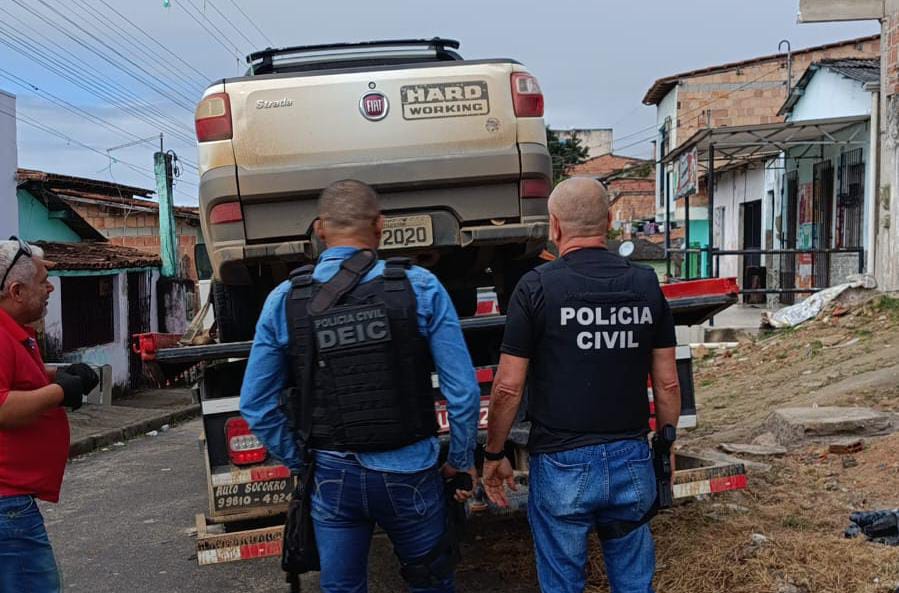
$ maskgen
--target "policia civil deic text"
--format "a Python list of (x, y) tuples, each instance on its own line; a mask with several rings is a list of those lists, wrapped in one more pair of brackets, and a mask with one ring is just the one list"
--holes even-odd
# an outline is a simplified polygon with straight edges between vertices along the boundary
[[(607, 193), (600, 183), (588, 178), (573, 178), (559, 184), (549, 197), (550, 237), (558, 246), (560, 257), (525, 274), (515, 289), (509, 306), (500, 362), (492, 389), (483, 478), (488, 495), (497, 505), (507, 505), (504, 487), (515, 488), (512, 468), (504, 453), (506, 440), (528, 384), (527, 418), (531, 420), (528, 517), (534, 538), (539, 582), (543, 593), (581, 593), (585, 587), (588, 533), (594, 529), (599, 535), (612, 593), (651, 593), (655, 564), (654, 545), (647, 522), (661, 504), (670, 504), (670, 475), (673, 464), (672, 445), (680, 412), (680, 393), (675, 360), (675, 336), (673, 318), (654, 271), (631, 263), (605, 249), (609, 218)], [(646, 377), (652, 377), (658, 427), (662, 427), (654, 442), (655, 458), (647, 441), (650, 415)]]
[[(288, 519), (286, 549), (285, 566), (294, 573), (321, 567), (320, 589), (326, 593), (354, 593), (367, 591), (367, 559), (374, 527), (380, 526), (391, 540), (411, 592), (452, 592), (457, 549), (448, 501), (465, 502), (472, 494), (480, 392), (458, 319), (447, 292), (434, 275), (404, 259), (378, 260), (376, 253), (383, 225), (376, 193), (361, 181), (343, 180), (323, 190), (314, 231), (326, 247), (316, 265), (299, 268), (269, 295), (260, 317), (241, 392), (240, 409), (256, 436), (299, 477), (300, 486), (292, 506), (296, 514)], [(432, 359), (447, 403), (451, 432), (447, 463), (438, 470), (439, 446), (430, 372)]]

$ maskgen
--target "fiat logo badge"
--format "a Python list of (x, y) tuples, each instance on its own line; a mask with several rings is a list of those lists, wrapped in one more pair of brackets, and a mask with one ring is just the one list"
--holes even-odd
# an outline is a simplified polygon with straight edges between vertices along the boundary
[(365, 118), (371, 121), (378, 121), (385, 118), (389, 109), (389, 104), (387, 96), (383, 93), (378, 91), (369, 91), (360, 98), (359, 107), (360, 111)]

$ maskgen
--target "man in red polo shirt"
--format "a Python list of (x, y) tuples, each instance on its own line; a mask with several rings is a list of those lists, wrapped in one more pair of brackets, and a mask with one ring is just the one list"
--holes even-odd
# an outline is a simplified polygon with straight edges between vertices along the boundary
[(0, 241), (0, 592), (58, 593), (60, 589), (58, 571), (41, 514), (34, 499), (57, 502), (68, 453), (69, 428), (64, 406), (76, 409), (81, 405), (84, 394), (89, 393), (99, 382), (96, 372), (81, 363), (55, 371), (45, 367), (37, 347), (34, 330), (26, 325), (43, 319), (53, 287), (49, 282), (42, 250), (13, 238), (9, 241)]

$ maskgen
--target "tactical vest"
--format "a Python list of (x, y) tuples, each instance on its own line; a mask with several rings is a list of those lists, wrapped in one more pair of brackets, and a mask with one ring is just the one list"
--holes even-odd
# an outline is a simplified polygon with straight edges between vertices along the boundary
[(626, 271), (613, 277), (590, 277), (574, 271), (562, 257), (537, 268), (544, 298), (544, 325), (539, 349), (533, 360), (529, 384), (528, 415), (548, 428), (590, 434), (610, 434), (638, 433), (647, 430), (649, 415), (647, 380), (650, 369), (655, 328), (654, 317), (660, 313), (640, 291), (649, 284), (638, 280), (639, 271), (629, 264)]
[(372, 251), (360, 251), (343, 262), (337, 274), (325, 284), (313, 280), (313, 266), (305, 266), (291, 273), (292, 286), (286, 307), (289, 326), (293, 375), (298, 388), (294, 391), (298, 415), (306, 428), (299, 430), (306, 446), (311, 449), (360, 452), (393, 450), (437, 434), (437, 424), (432, 392), (430, 352), (427, 342), (418, 330), (416, 298), (406, 273), (411, 264), (406, 257), (387, 260), (383, 275), (363, 284), (361, 280), (377, 261)]

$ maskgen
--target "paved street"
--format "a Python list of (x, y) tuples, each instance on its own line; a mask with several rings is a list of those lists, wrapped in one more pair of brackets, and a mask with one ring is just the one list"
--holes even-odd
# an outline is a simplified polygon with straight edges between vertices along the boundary
[[(194, 514), (206, 508), (206, 492), (202, 457), (196, 443), (202, 424), (194, 421), (155, 437), (144, 437), (73, 461), (68, 467), (59, 505), (41, 505), (63, 574), (65, 591), (99, 593), (140, 593), (159, 592), (174, 593), (283, 592), (287, 590), (277, 561), (270, 559), (206, 567), (197, 567), (192, 530)], [(376, 593), (402, 591), (403, 586), (397, 575), (397, 566), (387, 541), (377, 537), (372, 552), (371, 592)], [(503, 591), (526, 593), (534, 591), (532, 586), (509, 586), (499, 573), (469, 564), (460, 574), (458, 591)], [(482, 560), (485, 553), (481, 548), (489, 539), (478, 537), (477, 541), (465, 550), (466, 559)], [(317, 591), (316, 578), (304, 580), (304, 590)], [(520, 521), (514, 531), (521, 532)]]

